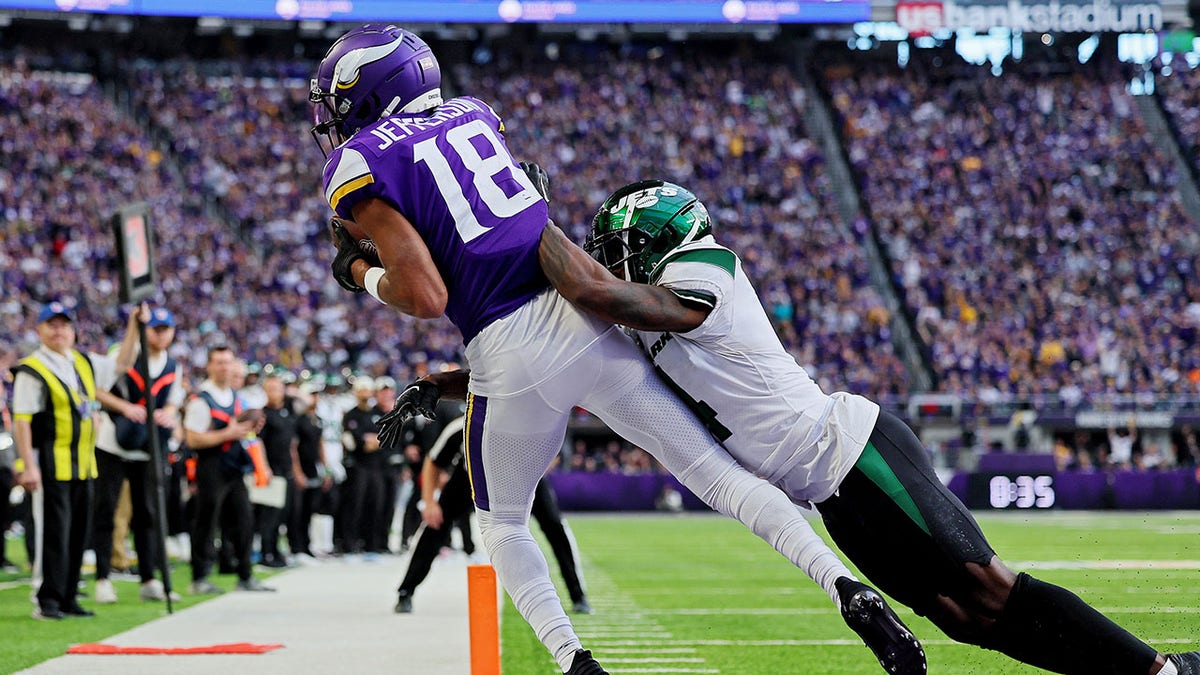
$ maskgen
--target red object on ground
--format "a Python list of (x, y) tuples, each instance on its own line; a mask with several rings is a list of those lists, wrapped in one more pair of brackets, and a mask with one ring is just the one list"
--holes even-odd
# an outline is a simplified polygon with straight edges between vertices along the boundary
[(153, 647), (119, 646), (100, 643), (75, 644), (68, 648), (67, 653), (81, 655), (187, 655), (210, 654), (261, 654), (282, 648), (283, 644), (268, 644), (236, 643), (189, 647)]

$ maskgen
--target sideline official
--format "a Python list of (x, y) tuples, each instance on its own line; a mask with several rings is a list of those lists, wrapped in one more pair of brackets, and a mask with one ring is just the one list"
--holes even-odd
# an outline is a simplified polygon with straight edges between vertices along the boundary
[[(36, 330), (42, 346), (15, 365), (12, 406), (15, 437), (20, 463), (17, 482), (33, 496), (35, 526), (37, 530), (34, 567), (34, 584), (38, 607), (34, 614), (35, 619), (58, 620), (68, 616), (93, 616), (92, 612), (80, 606), (76, 597), (86, 537), (89, 528), (93, 478), (97, 478), (95, 422), (101, 400), (112, 407), (121, 403), (97, 386), (97, 382), (111, 382), (114, 375), (104, 359), (95, 359), (74, 349), (76, 334), (69, 309), (60, 302), (51, 302), (39, 311)], [(131, 360), (129, 354), (121, 354), (117, 361), (127, 365)]]

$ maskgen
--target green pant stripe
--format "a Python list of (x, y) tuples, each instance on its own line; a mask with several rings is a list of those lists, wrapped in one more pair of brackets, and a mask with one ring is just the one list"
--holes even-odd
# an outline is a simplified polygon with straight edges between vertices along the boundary
[(886, 462), (874, 445), (868, 442), (860, 458), (854, 466), (860, 470), (887, 495), (925, 532), (929, 534), (930, 530), (923, 516), (914, 501), (892, 469)]

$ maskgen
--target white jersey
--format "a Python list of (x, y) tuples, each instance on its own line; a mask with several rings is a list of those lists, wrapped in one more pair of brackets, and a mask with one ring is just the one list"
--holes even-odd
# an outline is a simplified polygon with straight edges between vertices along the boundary
[(795, 501), (818, 503), (832, 496), (866, 447), (880, 408), (866, 398), (845, 393), (825, 394), (781, 344), (739, 260), (733, 252), (708, 237), (675, 250), (657, 269), (650, 283), (670, 289), (679, 296), (714, 308), (700, 326), (687, 333), (633, 332), (636, 340), (658, 369), (736, 459), (759, 476), (781, 488)]

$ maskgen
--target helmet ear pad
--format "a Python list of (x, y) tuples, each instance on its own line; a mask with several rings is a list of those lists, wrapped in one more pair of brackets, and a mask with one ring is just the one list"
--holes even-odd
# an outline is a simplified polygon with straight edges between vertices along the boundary
[(339, 131), (344, 138), (348, 138), (365, 126), (378, 120), (383, 105), (378, 94), (372, 91), (365, 95), (357, 106), (353, 106), (346, 114), (338, 125)]

